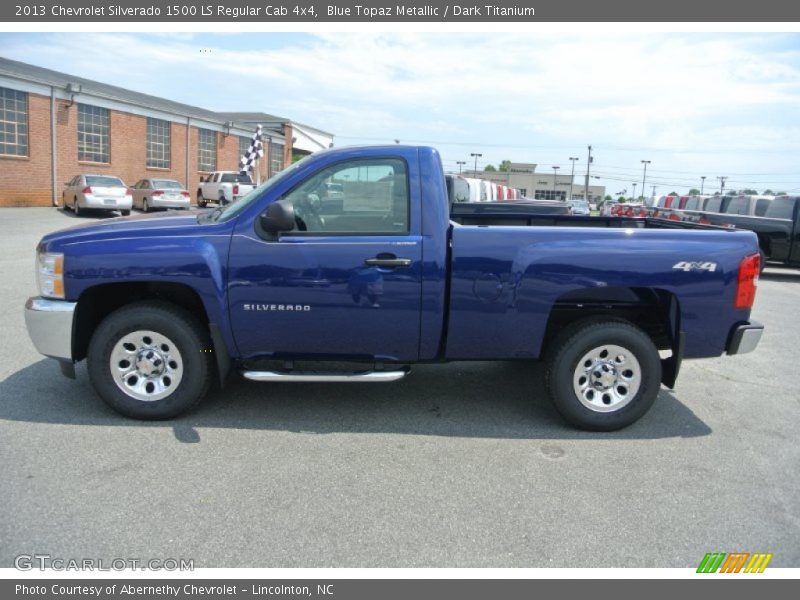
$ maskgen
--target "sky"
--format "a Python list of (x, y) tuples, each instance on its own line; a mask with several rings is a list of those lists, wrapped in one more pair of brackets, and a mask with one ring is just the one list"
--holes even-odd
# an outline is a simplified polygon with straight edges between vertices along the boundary
[(583, 182), (589, 144), (593, 146), (592, 184), (605, 185), (608, 193), (641, 191), (642, 160), (648, 160), (647, 193), (687, 192), (706, 176), (705, 192), (719, 190), (718, 176), (727, 176), (726, 188), (800, 192), (800, 34), (760, 33), (604, 33), (599, 25), (596, 33), (306, 33), (302, 34), (258, 33), (233, 34), (51, 33), (0, 34), (0, 56), (219, 111), (265, 111), (332, 132), (337, 146), (365, 143), (419, 143), (438, 147), (447, 170), (457, 170), (457, 160), (473, 164), (471, 153), (482, 153), (477, 166), (504, 161), (537, 163), (539, 172), (551, 174), (553, 165), (568, 174), (571, 156), (576, 157), (576, 182)]

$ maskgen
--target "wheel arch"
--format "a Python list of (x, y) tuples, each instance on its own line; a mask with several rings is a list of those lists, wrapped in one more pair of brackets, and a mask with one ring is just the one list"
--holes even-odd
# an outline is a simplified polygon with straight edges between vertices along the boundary
[(683, 335), (681, 331), (679, 298), (673, 293), (660, 288), (638, 287), (597, 287), (570, 291), (557, 298), (549, 314), (543, 342), (543, 351), (547, 351), (559, 334), (574, 323), (583, 320), (592, 321), (613, 319), (630, 323), (638, 327), (646, 333), (659, 351), (669, 351), (669, 356), (662, 356), (662, 383), (670, 388), (674, 387), (683, 354)]
[(116, 282), (93, 286), (83, 291), (78, 299), (73, 327), (72, 342), (72, 354), (74, 362), (82, 360), (87, 356), (89, 344), (93, 333), (102, 321), (113, 312), (126, 305), (139, 301), (156, 299), (165, 301), (185, 309), (198, 319), (209, 331), (216, 359), (220, 383), (224, 382), (231, 365), (231, 354), (221, 333), (219, 324), (210, 320), (208, 313), (199, 293), (189, 285), (169, 282)]

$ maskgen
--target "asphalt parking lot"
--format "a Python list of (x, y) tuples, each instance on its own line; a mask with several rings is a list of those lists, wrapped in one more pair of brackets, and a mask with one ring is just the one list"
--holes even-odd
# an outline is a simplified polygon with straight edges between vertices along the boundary
[(61, 376), (55, 363), (37, 354), (27, 336), (23, 314), (24, 299), (36, 293), (33, 270), (35, 244), (43, 233), (76, 223), (75, 218), (54, 209), (0, 209), (1, 306), (0, 383), (0, 566), (12, 566), (15, 555), (41, 553), (66, 558), (192, 558), (199, 567), (695, 567), (707, 551), (773, 552), (772, 566), (800, 567), (800, 390), (797, 347), (800, 342), (800, 270), (768, 267), (761, 281), (753, 316), (768, 327), (756, 354), (685, 362), (676, 391), (663, 389), (654, 408), (641, 421), (620, 433), (580, 433), (564, 425), (545, 397), (538, 367), (515, 363), (466, 363), (416, 367), (410, 378), (388, 385), (256, 384), (235, 377), (188, 416), (171, 422), (143, 423), (118, 417), (92, 392), (83, 363), (74, 382)]

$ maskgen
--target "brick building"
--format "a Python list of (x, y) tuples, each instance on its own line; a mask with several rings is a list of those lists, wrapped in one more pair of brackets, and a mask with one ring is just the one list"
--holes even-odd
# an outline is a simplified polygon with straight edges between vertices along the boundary
[[(215, 170), (237, 170), (241, 154), (249, 145), (256, 124), (231, 118), (238, 113), (219, 113), (7, 59), (0, 57), (0, 206), (47, 206), (60, 203), (63, 183), (80, 173), (116, 174), (130, 186), (143, 177), (172, 178), (184, 183), (193, 194), (201, 177)], [(260, 160), (255, 178), (263, 180), (292, 163), (294, 137), (292, 121), (273, 117), (264, 127), (263, 141), (269, 159)], [(333, 135), (325, 133), (332, 145)]]

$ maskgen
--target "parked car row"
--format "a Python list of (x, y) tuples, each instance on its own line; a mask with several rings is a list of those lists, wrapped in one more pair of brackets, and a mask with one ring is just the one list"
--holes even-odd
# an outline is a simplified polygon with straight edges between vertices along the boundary
[(464, 177), (460, 175), (451, 175), (447, 177), (452, 178), (452, 189), (455, 202), (501, 202), (522, 199), (523, 196), (518, 189), (481, 179)]
[(652, 216), (669, 220), (719, 226), (753, 231), (757, 235), (762, 258), (762, 265), (765, 260), (782, 263), (789, 266), (800, 266), (800, 196), (722, 195), (716, 196), (666, 196), (660, 198), (652, 210)]
[(118, 211), (124, 216), (130, 215), (132, 207), (147, 212), (156, 209), (188, 209), (191, 201), (190, 194), (180, 182), (171, 179), (153, 178), (145, 178), (140, 180), (130, 188), (119, 177), (108, 175), (80, 174), (65, 183), (62, 193), (62, 206), (66, 209), (71, 209), (78, 217), (86, 210)]

